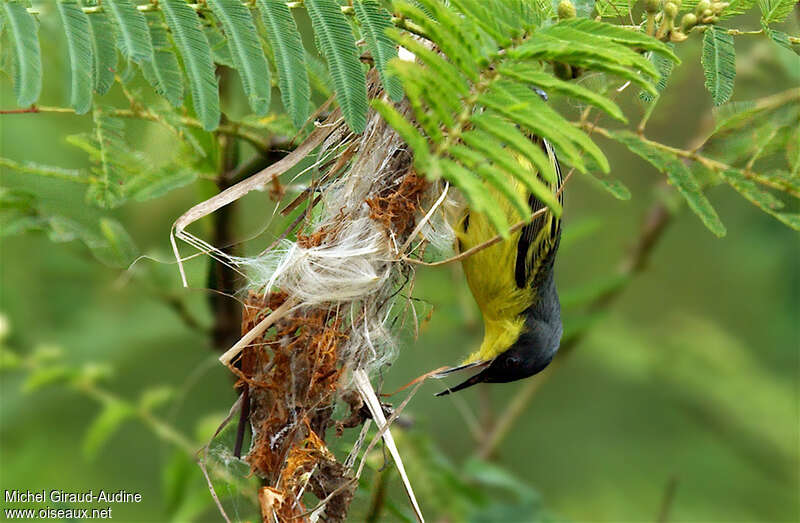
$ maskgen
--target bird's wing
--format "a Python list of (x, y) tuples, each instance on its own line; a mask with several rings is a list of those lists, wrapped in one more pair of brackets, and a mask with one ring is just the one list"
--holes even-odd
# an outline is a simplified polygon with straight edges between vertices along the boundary
[[(549, 263), (552, 258), (551, 254), (557, 250), (560, 236), (560, 220), (548, 211), (537, 216), (526, 226), (521, 231), (517, 246), (517, 255), (515, 267), (515, 280), (518, 287), (523, 288), (533, 284), (541, 266), (545, 263)], [(546, 140), (542, 140), (542, 145), (554, 167), (557, 175), (556, 183), (552, 185), (553, 190), (557, 191), (563, 183), (561, 169), (553, 147)], [(534, 196), (530, 194), (529, 204), (533, 214), (546, 206)], [(559, 203), (563, 205), (563, 191), (558, 195)]]

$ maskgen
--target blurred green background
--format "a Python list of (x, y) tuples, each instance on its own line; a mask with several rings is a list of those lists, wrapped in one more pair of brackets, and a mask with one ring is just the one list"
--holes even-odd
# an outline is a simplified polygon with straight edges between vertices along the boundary
[[(544, 383), (494, 457), (494, 463), (532, 489), (502, 494), (521, 499), (530, 491), (551, 519), (581, 521), (656, 521), (667, 497), (670, 521), (800, 521), (799, 483), (800, 407), (800, 244), (795, 233), (749, 204), (728, 188), (718, 187), (708, 193), (729, 231), (725, 239), (717, 239), (686, 209), (679, 210), (652, 254), (652, 261), (595, 324), (570, 357)], [(79, 241), (55, 243), (39, 232), (3, 238), (0, 250), (0, 308), (3, 344), (21, 356), (46, 347), (63, 350), (59, 365), (106, 364), (114, 370), (102, 387), (133, 401), (144, 391), (167, 385), (177, 392), (157, 411), (161, 419), (200, 442), (235, 400), (229, 373), (217, 363), (206, 331), (211, 321), (204, 285), (208, 260), (197, 259), (188, 264), (193, 289), (181, 289), (168, 244), (169, 225), (184, 210), (213, 193), (213, 184), (201, 181), (146, 203), (132, 202), (111, 214), (127, 227), (139, 249), (164, 263), (143, 260), (129, 272), (103, 267)], [(57, 385), (26, 392), (27, 372), (11, 368), (0, 374), (0, 489), (123, 489), (142, 493), (143, 502), (115, 507), (115, 521), (219, 520), (192, 462), (140, 421), (128, 420), (95, 449), (83, 439), (100, 409), (97, 402), (71, 388)], [(569, 327), (568, 296), (588, 284), (610, 276), (634, 242), (647, 209), (662, 197), (661, 175), (617, 146), (603, 142), (615, 173), (634, 194), (628, 202), (615, 200), (578, 175), (566, 195), (565, 242), (556, 269)], [(462, 412), (471, 409), (480, 424), (501, 412), (525, 383), (494, 385), (440, 400), (432, 396), (443, 384), (425, 384), (406, 411), (414, 426), (398, 433), (399, 444), (412, 454), (427, 449), (435, 463), (423, 466), (410, 456), (409, 470), (423, 507), (437, 521), (460, 521), (464, 512), (446, 510), (462, 501), (430, 471), (442, 469), (458, 476), (476, 448)], [(418, 269), (415, 295), (422, 299), (420, 317), (433, 310), (416, 340), (406, 331), (399, 342), (399, 357), (385, 376), (385, 390), (393, 390), (434, 367), (456, 363), (481, 341), (480, 319), (458, 268)], [(65, 143), (64, 136), (90, 129), (90, 116), (31, 114), (0, 116), (2, 157), (77, 168), (89, 166), (85, 154)], [(711, 105), (702, 83), (697, 36), (678, 48), (682, 61), (649, 125), (649, 137), (683, 147), (708, 125)], [(800, 82), (800, 58), (766, 41), (737, 39), (740, 62), (734, 101), (775, 93)], [(35, 191), (48, 209), (91, 224), (102, 213), (85, 205), (82, 186), (3, 170), (2, 185)], [(242, 248), (253, 253), (282, 229), (267, 193), (248, 197), (237, 211), (237, 236), (245, 240), (266, 227), (266, 233)], [(65, 49), (56, 36), (44, 41), (45, 74), (43, 105), (66, 105)], [(149, 125), (129, 122), (128, 137), (155, 158), (169, 148), (169, 141)], [(387, 522), (408, 514), (396, 475), (388, 475), (394, 508), (383, 513)], [(201, 324), (189, 328), (167, 301), (178, 299)], [(0, 84), (0, 109), (15, 108), (9, 77)], [(357, 521), (370, 502), (365, 492), (357, 497), (352, 518)], [(642, 108), (630, 95), (627, 110), (634, 120)], [(486, 513), (483, 520), (522, 518)], [(122, 100), (115, 86), (109, 99)]]

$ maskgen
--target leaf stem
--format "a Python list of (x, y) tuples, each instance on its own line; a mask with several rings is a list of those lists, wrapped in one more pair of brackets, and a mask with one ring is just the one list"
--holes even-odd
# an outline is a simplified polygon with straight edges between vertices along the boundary
[(32, 174), (84, 184), (90, 183), (91, 179), (85, 175), (85, 173), (77, 169), (67, 169), (59, 167), (32, 164), (17, 162), (8, 158), (0, 157), (0, 166), (8, 168), (23, 173)]
[[(737, 29), (729, 29), (725, 30), (709, 24), (704, 25), (698, 25), (692, 28), (692, 31), (697, 31), (702, 32), (710, 27), (714, 27), (718, 30), (732, 36), (760, 36), (766, 34), (764, 29), (746, 31)], [(792, 44), (800, 44), (800, 36), (795, 36), (787, 35), (788, 41)]]
[[(787, 191), (787, 187), (770, 179), (762, 177), (752, 170), (753, 165), (749, 162), (745, 167), (741, 169), (703, 155), (698, 152), (713, 135), (713, 133), (695, 147), (688, 150), (671, 146), (646, 138), (641, 131), (639, 135), (641, 140), (652, 147), (669, 153), (684, 159), (694, 161), (716, 173), (722, 173), (732, 170), (739, 172), (748, 179), (765, 186)], [(765, 110), (781, 106), (796, 99), (800, 101), (800, 89), (795, 88), (761, 99), (756, 103), (756, 107)], [(613, 132), (607, 129), (594, 126), (590, 130), (604, 137), (613, 139)], [(588, 123), (579, 126), (589, 129)]]
[[(261, 136), (254, 130), (239, 122), (228, 122), (218, 127), (215, 132), (237, 137), (246, 141), (252, 145), (262, 154), (268, 153), (273, 148), (273, 144)], [(104, 112), (110, 117), (131, 118), (163, 123), (159, 115), (139, 108), (132, 109), (115, 109)], [(43, 106), (36, 105), (23, 109), (0, 110), (0, 114), (55, 113), (75, 114), (74, 109), (65, 107)], [(181, 125), (199, 129), (203, 129), (203, 125), (195, 118), (183, 116), (177, 118)]]

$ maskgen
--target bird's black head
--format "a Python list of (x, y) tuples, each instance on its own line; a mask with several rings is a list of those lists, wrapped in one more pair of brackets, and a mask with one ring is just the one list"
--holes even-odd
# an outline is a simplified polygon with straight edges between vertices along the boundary
[(491, 362), (485, 369), (458, 385), (441, 392), (436, 395), (441, 396), (464, 389), (481, 382), (494, 383), (506, 383), (530, 377), (540, 372), (551, 362), (559, 347), (562, 331), (560, 319), (556, 322), (547, 322), (529, 318), (526, 329), (515, 344), (495, 358)]
[[(510, 348), (496, 357), (486, 369), (483, 381), (491, 383), (502, 383), (514, 381), (532, 376), (542, 371), (552, 360), (558, 348), (560, 340), (560, 332), (555, 332), (552, 326), (539, 322), (533, 322), (540, 324), (533, 327), (537, 330), (523, 332), (518, 341)], [(556, 330), (560, 331), (560, 326)]]

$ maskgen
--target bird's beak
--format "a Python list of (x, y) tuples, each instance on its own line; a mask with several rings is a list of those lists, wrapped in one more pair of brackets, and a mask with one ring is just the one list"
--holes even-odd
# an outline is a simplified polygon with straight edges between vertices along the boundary
[(443, 378), (453, 373), (461, 371), (478, 367), (484, 367), (489, 365), (490, 361), (481, 360), (481, 361), (474, 362), (454, 367), (446, 368), (432, 375), (432, 377), (438, 379)]
[[(474, 375), (468, 379), (454, 387), (448, 388), (434, 395), (439, 397), (447, 395), (453, 392), (459, 391), (485, 381), (488, 375), (488, 368), (484, 368), (482, 371)], [(482, 366), (486, 366), (489, 362), (482, 362)], [(477, 366), (476, 364), (471, 366)], [(467, 366), (463, 366), (468, 368)]]

